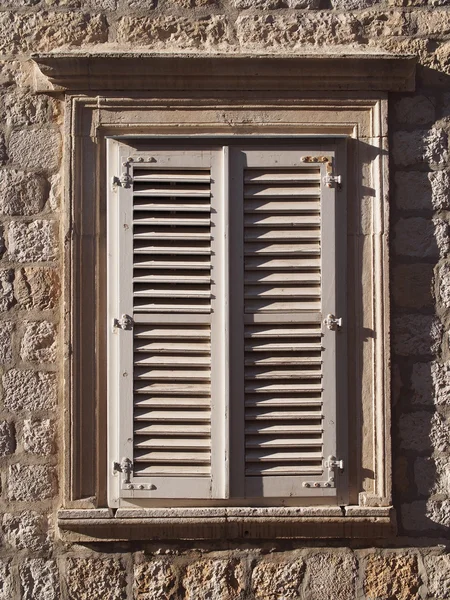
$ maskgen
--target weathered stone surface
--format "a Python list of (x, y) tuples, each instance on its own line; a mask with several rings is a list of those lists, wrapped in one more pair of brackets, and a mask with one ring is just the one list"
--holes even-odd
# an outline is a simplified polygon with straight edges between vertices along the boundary
[(229, 37), (228, 24), (224, 16), (207, 16), (195, 20), (184, 17), (166, 16), (160, 17), (124, 17), (119, 20), (118, 25), (117, 37), (119, 43), (128, 44), (137, 43), (147, 45), (153, 48), (167, 48), (167, 44), (175, 44), (177, 48), (200, 48), (204, 50), (208, 48), (219, 49), (227, 44)]
[(223, 600), (234, 600), (240, 598), (245, 588), (243, 569), (241, 563), (235, 559), (219, 559), (215, 560), (201, 560), (187, 566), (183, 582), (183, 586), (186, 592), (185, 600), (216, 600), (217, 597)]
[(432, 494), (447, 494), (450, 487), (450, 459), (444, 458), (420, 457), (415, 460), (414, 467), (414, 472), (415, 480), (419, 494), (423, 496), (428, 496)]
[(8, 159), (8, 155), (5, 140), (3, 133), (0, 133), (0, 166), (5, 165)]
[(61, 137), (58, 130), (51, 128), (41, 128), (37, 129), (14, 130), (11, 134), (9, 142), (9, 155), (11, 162), (20, 168), (33, 169), (42, 169), (48, 171), (54, 171), (58, 168), (61, 157)]
[(420, 172), (400, 171), (395, 174), (395, 203), (398, 208), (404, 210), (412, 210), (433, 209), (432, 198), (432, 194), (431, 185), (427, 173)]
[(48, 529), (48, 524), (45, 516), (34, 511), (24, 511), (18, 514), (4, 514), (2, 522), (2, 528), (7, 544), (12, 548), (16, 550), (44, 551), (49, 548)]
[(21, 343), (20, 356), (24, 362), (51, 363), (56, 360), (57, 350), (56, 330), (55, 325), (46, 321), (41, 322), (30, 322), (26, 323), (25, 332)]
[(308, 576), (306, 592), (306, 597), (310, 600), (340, 600), (353, 600), (355, 597), (356, 565), (354, 557), (349, 555), (336, 555), (329, 552), (325, 552), (308, 557), (307, 562), (307, 570)]
[(399, 122), (414, 125), (426, 125), (432, 123), (435, 119), (435, 98), (419, 95), (413, 96), (400, 99), (395, 105), (395, 111), (396, 117)]
[(34, 174), (29, 174), (15, 170), (5, 170), (1, 172), (0, 183), (0, 214), (7, 215), (32, 215), (41, 211), (44, 206), (48, 193), (48, 184), (44, 177)]
[(399, 166), (406, 166), (415, 165), (424, 162), (437, 165), (443, 165), (448, 158), (448, 138), (446, 132), (441, 129), (435, 128), (428, 130), (420, 130), (411, 132), (407, 131), (400, 131), (393, 134), (393, 152), (394, 163)]
[(446, 308), (450, 308), (450, 263), (444, 262), (439, 266), (438, 271), (438, 279), (439, 299)]
[(0, 30), (3, 34), (0, 40), (0, 53), (14, 53), (32, 51), (44, 51), (53, 50), (62, 46), (79, 46), (91, 43), (101, 43), (107, 41), (107, 24), (103, 15), (92, 15), (75, 12), (52, 12), (40, 11), (35, 13), (4, 12), (0, 14)]
[(4, 312), (8, 310), (13, 306), (14, 302), (14, 292), (13, 287), (14, 271), (11, 269), (6, 269), (4, 270), (0, 270), (0, 312)]
[(82, 9), (90, 11), (111, 11), (117, 9), (117, 0), (83, 0)]
[(436, 529), (442, 529), (442, 534), (447, 535), (450, 524), (450, 500), (446, 499), (447, 500), (438, 500), (440, 501), (429, 500), (426, 504), (426, 516)]
[(432, 513), (430, 511), (425, 500), (420, 500), (401, 505), (400, 518), (401, 524), (404, 530), (414, 535), (417, 535), (417, 533), (429, 530), (433, 531), (439, 529), (439, 524), (430, 518)]
[(412, 392), (411, 401), (412, 405), (419, 406), (427, 406), (429, 407), (433, 405), (433, 399), (434, 395), (433, 390), (432, 367), (433, 363), (429, 362), (422, 363), (415, 363), (412, 368), (411, 379), (411, 386)]
[(300, 594), (300, 588), (304, 577), (305, 569), (305, 564), (302, 558), (290, 561), (283, 561), (263, 560), (256, 565), (252, 573), (251, 583), (253, 592), (256, 599), (275, 600), (282, 598), (286, 600), (297, 599)]
[(428, 578), (428, 589), (430, 594), (436, 598), (450, 598), (450, 555), (447, 554), (443, 555), (429, 555), (424, 557), (424, 563)]
[(56, 476), (54, 468), (44, 465), (24, 465), (16, 464), (9, 467), (8, 482), (8, 499), (11, 500), (31, 502), (53, 498), (57, 490)]
[(435, 362), (431, 364), (431, 373), (433, 388), (433, 398), (436, 405), (445, 405), (450, 406), (450, 362), (441, 363)]
[(56, 561), (52, 560), (36, 559), (28, 559), (19, 567), (21, 584), (22, 600), (60, 600), (60, 591), (58, 571)]
[(3, 8), (18, 8), (34, 6), (40, 2), (40, 0), (1, 0), (0, 6)]
[(13, 598), (14, 590), (14, 583), (12, 574), (10, 568), (10, 559), (0, 559), (0, 600), (10, 600)]
[(32, 411), (53, 409), (56, 405), (57, 397), (57, 382), (55, 373), (41, 372), (37, 372), (29, 370), (23, 370), (11, 369), (4, 374), (2, 378), (2, 382), (4, 393), (3, 402), (6, 408), (14, 413), (21, 410), (28, 410)]
[(422, 257), (432, 257), (439, 256), (439, 249), (436, 237), (436, 228), (433, 221), (420, 217), (412, 217), (408, 218), (403, 218), (399, 219), (395, 226), (394, 232), (394, 246), (396, 254), (405, 256)]
[(53, 422), (49, 419), (25, 419), (23, 424), (22, 439), (22, 444), (25, 451), (31, 454), (43, 456), (49, 455), (54, 452), (55, 444), (55, 428)]
[(433, 219), (434, 233), (435, 238), (439, 253), (441, 257), (446, 257), (450, 249), (450, 229), (449, 224), (446, 220), (438, 218)]
[(434, 37), (441, 38), (449, 33), (450, 33), (450, 15), (448, 11), (444, 9), (436, 9), (431, 11), (415, 11), (412, 15), (412, 33), (418, 35), (432, 39)]
[(61, 176), (58, 172), (49, 178), (50, 184), (50, 191), (48, 201), (48, 206), (51, 211), (57, 211), (60, 205), (62, 192), (62, 185)]
[(233, 0), (234, 6), (239, 9), (252, 9), (268, 10), (282, 8), (311, 9), (318, 9), (320, 6), (320, 0)]
[(142, 563), (135, 566), (134, 573), (134, 596), (135, 600), (146, 600), (150, 598), (154, 599), (175, 600), (177, 593), (176, 587), (177, 583), (176, 574), (171, 564), (167, 561), (157, 559), (150, 562)]
[(332, 8), (339, 10), (361, 10), (379, 4), (384, 0), (331, 0), (331, 4)]
[(26, 267), (17, 271), (14, 283), (14, 294), (18, 304), (21, 308), (26, 309), (36, 308), (41, 310), (45, 310), (53, 308), (58, 305), (60, 293), (60, 285), (58, 272), (54, 269), (48, 268), (42, 268)]
[(408, 460), (403, 456), (397, 456), (394, 461), (393, 470), (393, 485), (395, 490), (397, 494), (407, 494), (411, 487), (411, 479), (408, 472)]
[(9, 455), (14, 453), (15, 447), (15, 437), (14, 428), (13, 424), (6, 421), (0, 421), (0, 456), (4, 456)]
[(428, 176), (432, 190), (432, 194), (431, 199), (433, 208), (437, 210), (446, 209), (450, 209), (450, 175), (448, 171), (435, 171), (429, 173)]
[(450, 451), (450, 422), (446, 417), (437, 412), (433, 414), (431, 422), (431, 430), (429, 435), (432, 448), (436, 451), (446, 453)]
[(422, 451), (428, 451), (431, 447), (431, 437), (433, 413), (422, 411), (418, 411), (401, 415), (398, 424), (401, 443), (401, 447), (409, 450)]
[(67, 561), (67, 569), (66, 578), (68, 597), (69, 600), (91, 600), (98, 598), (104, 600), (123, 600), (127, 597), (126, 590), (126, 573), (121, 562), (112, 558), (108, 559), (90, 558), (69, 558)]
[(55, 260), (57, 253), (58, 239), (57, 241), (58, 223), (54, 221), (44, 220), (36, 220), (29, 223), (23, 222), (11, 222), (8, 227), (7, 244), (11, 259), (21, 262), (48, 261)]
[(145, 10), (152, 9), (156, 7), (156, 1), (154, 0), (127, 0), (126, 7), (135, 10)]
[(403, 315), (394, 319), (393, 325), (393, 335), (392, 337), (394, 352), (400, 355), (409, 356), (429, 355), (437, 352), (442, 338), (442, 326), (438, 319), (430, 315)]
[(396, 305), (406, 308), (416, 308), (418, 309), (431, 306), (433, 302), (432, 292), (433, 284), (433, 265), (417, 263), (419, 264), (398, 265), (394, 268), (391, 283), (391, 288)]
[(0, 121), (4, 121), (5, 123), (14, 127), (19, 127), (38, 124), (42, 124), (48, 122), (51, 113), (50, 108), (52, 104), (52, 100), (48, 97), (43, 95), (34, 95), (29, 93), (25, 93), (20, 90), (10, 88), (0, 99)]
[(12, 361), (12, 334), (14, 330), (14, 323), (7, 321), (0, 321), (0, 364), (6, 364)]
[(417, 558), (415, 556), (386, 554), (388, 555), (370, 555), (367, 560), (364, 583), (364, 590), (367, 596), (367, 600), (412, 600), (419, 600), (419, 589), (421, 582), (418, 572)]

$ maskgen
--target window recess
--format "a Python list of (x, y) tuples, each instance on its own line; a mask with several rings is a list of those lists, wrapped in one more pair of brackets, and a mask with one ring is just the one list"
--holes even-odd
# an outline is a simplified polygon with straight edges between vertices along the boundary
[(159, 500), (196, 503), (255, 504), (309, 503), (328, 504), (345, 503), (346, 418), (346, 193), (338, 178), (345, 173), (344, 141), (306, 142), (261, 141), (214, 145), (204, 141), (193, 145), (183, 141), (145, 144), (108, 139), (107, 216), (108, 248), (108, 307), (109, 503), (112, 507), (153, 504)]

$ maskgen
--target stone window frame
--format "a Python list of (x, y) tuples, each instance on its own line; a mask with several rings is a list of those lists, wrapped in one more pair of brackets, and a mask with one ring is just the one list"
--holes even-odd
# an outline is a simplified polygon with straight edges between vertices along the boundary
[[(46, 93), (65, 94), (65, 120), (64, 275), (65, 286), (64, 329), (65, 464), (63, 471), (63, 508), (57, 513), (61, 536), (68, 541), (125, 539), (242, 538), (375, 537), (391, 535), (395, 529), (395, 515), (391, 505), (389, 319), (387, 91), (411, 91), (414, 85), (415, 61), (412, 57), (385, 56), (223, 57), (144, 55), (35, 54), (35, 90)], [(236, 508), (232, 507), (185, 507), (109, 510), (106, 506), (106, 383), (105, 262), (105, 203), (97, 200), (106, 197), (104, 167), (106, 159), (104, 139), (108, 136), (187, 136), (200, 134), (212, 136), (348, 136), (348, 177), (354, 181), (353, 193), (349, 193), (349, 272), (349, 289), (357, 290), (349, 299), (349, 315), (349, 359), (358, 375), (349, 384), (350, 420), (355, 424), (349, 456), (349, 506)]]

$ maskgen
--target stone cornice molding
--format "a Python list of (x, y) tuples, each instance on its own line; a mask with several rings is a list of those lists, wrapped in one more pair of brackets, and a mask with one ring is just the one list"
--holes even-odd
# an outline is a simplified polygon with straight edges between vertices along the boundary
[(368, 54), (351, 53), (340, 54), (268, 55), (199, 55), (187, 54), (177, 55), (145, 53), (41, 53), (32, 55), (35, 65), (34, 82), (36, 91), (45, 93), (96, 91), (181, 91), (185, 90), (208, 91), (221, 90), (246, 91), (278, 90), (286, 91), (414, 91), (416, 58), (408, 55)]

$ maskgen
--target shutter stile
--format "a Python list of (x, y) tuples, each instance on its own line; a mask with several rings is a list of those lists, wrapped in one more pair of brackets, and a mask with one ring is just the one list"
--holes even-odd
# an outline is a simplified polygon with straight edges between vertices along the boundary
[[(161, 170), (136, 167), (134, 173), (133, 196), (133, 292), (135, 321), (143, 314), (155, 315), (154, 323), (136, 325), (134, 336), (134, 476), (210, 476), (211, 472), (211, 345), (210, 325), (207, 321), (190, 326), (189, 313), (209, 314), (211, 310), (211, 178), (209, 170)], [(181, 315), (181, 319), (174, 323), (167, 317), (171, 314)]]

